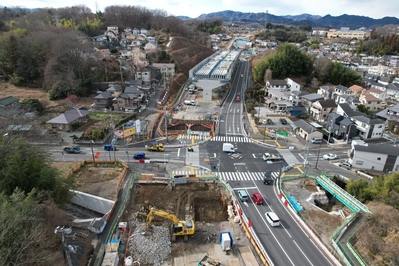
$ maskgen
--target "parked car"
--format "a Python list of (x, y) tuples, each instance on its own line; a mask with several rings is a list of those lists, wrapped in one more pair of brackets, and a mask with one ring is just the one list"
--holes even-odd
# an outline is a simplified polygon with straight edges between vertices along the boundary
[(261, 194), (256, 192), (254, 193), (252, 193), (251, 196), (254, 201), (257, 205), (262, 205), (264, 204), (264, 200)]
[(328, 153), (330, 154), (325, 154), (323, 157), (323, 159), (328, 160), (332, 160), (337, 159), (337, 155), (336, 154)]
[(286, 119), (282, 118), (280, 118), (280, 120), (281, 124), (285, 125), (288, 124)]
[(274, 125), (274, 124), (273, 120), (269, 118), (268, 120), (267, 118), (266, 124), (269, 125)]
[(312, 139), (311, 140), (312, 144), (320, 144), (324, 141), (323, 140), (322, 138), (314, 138)]
[(340, 161), (339, 166), (348, 169), (346, 170), (350, 170), (352, 166), (349, 162), (345, 161), (342, 162), (341, 163)]

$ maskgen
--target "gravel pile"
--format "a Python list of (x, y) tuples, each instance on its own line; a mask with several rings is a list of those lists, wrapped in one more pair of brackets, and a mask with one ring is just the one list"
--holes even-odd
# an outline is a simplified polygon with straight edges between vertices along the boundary
[[(137, 224), (137, 225), (129, 240), (129, 244), (130, 254), (135, 260), (139, 260), (143, 264), (149, 264), (157, 266), (162, 264), (167, 258), (171, 252), (171, 239), (170, 235), (169, 228), (165, 226), (151, 226), (151, 228), (146, 228), (146, 224)], [(141, 232), (145, 232), (144, 234)]]

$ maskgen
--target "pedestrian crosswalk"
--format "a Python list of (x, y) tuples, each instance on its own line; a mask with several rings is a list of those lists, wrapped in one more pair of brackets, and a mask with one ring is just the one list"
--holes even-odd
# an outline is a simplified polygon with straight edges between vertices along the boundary
[[(215, 176), (219, 176), (221, 178), (226, 181), (262, 181), (264, 176), (264, 172), (211, 172), (203, 170), (196, 170), (194, 171), (174, 171), (172, 172), (172, 176), (187, 176), (192, 175), (201, 176), (205, 175), (208, 176), (211, 174)], [(272, 172), (272, 177), (273, 179), (277, 179), (279, 175), (279, 172)]]
[(252, 143), (253, 141), (249, 138), (248, 138), (241, 136), (217, 136), (210, 138), (209, 136), (191, 135), (178, 135), (177, 139), (181, 140), (185, 140), (190, 139), (190, 140), (194, 138), (196, 140), (204, 140), (209, 139), (209, 141), (232, 142), (243, 142)]
[(212, 138), (211, 137), (210, 141), (214, 141), (229, 142), (254, 142), (250, 139), (245, 137), (239, 136), (216, 136)]
[(184, 135), (180, 134), (182, 135), (178, 135), (177, 139), (192, 139), (194, 138), (196, 140), (204, 140), (208, 138), (209, 138), (209, 136), (193, 135)]

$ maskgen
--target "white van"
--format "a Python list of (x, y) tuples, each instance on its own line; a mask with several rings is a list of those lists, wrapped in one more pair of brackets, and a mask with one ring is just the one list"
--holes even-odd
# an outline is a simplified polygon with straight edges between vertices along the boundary
[(266, 219), (268, 222), (272, 227), (276, 227), (280, 225), (280, 221), (277, 215), (273, 212), (266, 212), (265, 215)]
[(185, 100), (184, 103), (186, 105), (190, 105), (195, 106), (195, 101), (193, 100)]

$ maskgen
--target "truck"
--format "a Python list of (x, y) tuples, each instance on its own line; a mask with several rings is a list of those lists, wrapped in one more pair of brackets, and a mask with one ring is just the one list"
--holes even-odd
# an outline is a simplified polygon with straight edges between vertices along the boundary
[(186, 105), (190, 105), (195, 106), (195, 101), (193, 100), (185, 100), (184, 103)]
[(262, 157), (264, 161), (266, 161), (270, 162), (279, 161), (283, 159), (279, 154), (264, 153)]
[(173, 242), (176, 241), (176, 237), (181, 236), (183, 236), (184, 240), (184, 241), (188, 241), (189, 236), (194, 234), (195, 232), (195, 224), (193, 220), (179, 220), (175, 215), (162, 210), (158, 210), (152, 207), (149, 212), (146, 219), (146, 223), (147, 227), (149, 227), (154, 218), (154, 216), (156, 216), (168, 219), (172, 221), (173, 223), (171, 227), (171, 237)]
[(233, 153), (235, 152), (235, 148), (233, 144), (229, 143), (223, 143), (223, 152), (229, 153)]
[(64, 154), (64, 152), (70, 154), (79, 154), (81, 151), (79, 146), (73, 146), (71, 147), (64, 147), (63, 152)]
[(149, 151), (155, 151), (164, 152), (164, 147), (162, 143), (156, 144), (158, 143), (151, 143), (153, 144), (146, 145), (146, 149)]

